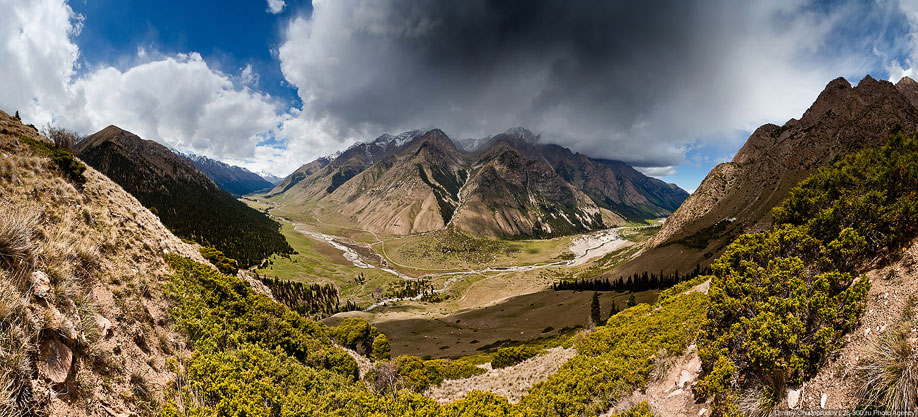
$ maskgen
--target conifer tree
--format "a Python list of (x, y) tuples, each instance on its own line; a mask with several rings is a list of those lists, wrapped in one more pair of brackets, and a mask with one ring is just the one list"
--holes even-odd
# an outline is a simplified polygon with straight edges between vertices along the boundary
[(591, 318), (593, 322), (599, 324), (601, 319), (601, 308), (600, 308), (598, 292), (594, 292), (592, 297), (591, 306)]

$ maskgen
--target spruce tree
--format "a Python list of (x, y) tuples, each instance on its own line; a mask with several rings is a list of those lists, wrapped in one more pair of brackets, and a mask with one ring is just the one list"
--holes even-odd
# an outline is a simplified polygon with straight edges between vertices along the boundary
[(591, 306), (591, 318), (595, 324), (600, 324), (601, 316), (601, 310), (599, 302), (599, 297), (598, 292), (594, 292), (592, 297)]

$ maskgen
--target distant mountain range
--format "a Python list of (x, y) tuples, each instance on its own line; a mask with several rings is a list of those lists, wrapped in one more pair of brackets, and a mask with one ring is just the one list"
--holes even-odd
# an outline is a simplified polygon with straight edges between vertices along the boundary
[(79, 158), (117, 183), (158, 216), (163, 223), (178, 236), (195, 241), (203, 245), (215, 247), (244, 266), (251, 265), (275, 253), (285, 253), (293, 251), (279, 231), (279, 224), (260, 212), (249, 207), (218, 187), (210, 178), (196, 168), (192, 161), (179, 156), (169, 149), (151, 140), (145, 140), (115, 126), (110, 126), (79, 141), (74, 150)]
[(304, 165), (275, 186), (266, 196), (280, 200), (285, 204), (304, 207), (314, 202), (320, 202), (347, 216), (365, 230), (394, 234), (422, 233), (451, 226), (470, 233), (487, 236), (549, 237), (592, 230), (669, 215), (684, 201), (688, 194), (676, 186), (645, 176), (622, 162), (592, 159), (557, 145), (542, 144), (539, 137), (525, 129), (517, 128), (483, 139), (454, 141), (438, 129), (409, 131), (396, 136), (385, 134), (372, 141), (356, 144), (334, 158), (321, 158)]
[(239, 196), (266, 189), (271, 188), (277, 181), (272, 182), (255, 173), (241, 167), (231, 165), (200, 155), (178, 153), (178, 155), (192, 162), (197, 169), (209, 177), (217, 186), (235, 196)]
[(892, 129), (901, 129), (906, 132), (918, 132), (918, 83), (907, 77), (894, 84), (876, 80), (868, 75), (854, 87), (842, 77), (831, 81), (800, 119), (791, 119), (782, 126), (767, 124), (756, 129), (730, 162), (723, 163), (713, 168), (694, 193), (666, 221), (660, 232), (649, 241), (646, 249), (635, 259), (611, 272), (610, 276), (628, 275), (645, 271), (689, 271), (697, 265), (706, 265), (724, 250), (725, 246), (741, 233), (765, 230), (771, 225), (771, 209), (786, 198), (789, 190), (799, 182), (837, 157), (866, 148), (882, 145)]

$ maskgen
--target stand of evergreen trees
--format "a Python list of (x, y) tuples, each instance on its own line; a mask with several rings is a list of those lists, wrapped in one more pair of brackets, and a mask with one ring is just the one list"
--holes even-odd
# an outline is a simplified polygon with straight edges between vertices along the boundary
[(415, 281), (402, 281), (395, 284), (394, 287), (390, 287), (390, 288), (386, 295), (386, 298), (411, 298), (419, 296), (424, 297), (433, 294), (434, 289), (431, 283), (425, 279), (420, 279)]
[(552, 284), (552, 289), (558, 291), (564, 290), (583, 291), (615, 291), (619, 292), (630, 291), (644, 291), (654, 289), (665, 289), (681, 282), (689, 280), (697, 276), (710, 274), (710, 268), (702, 268), (697, 264), (695, 269), (689, 273), (681, 274), (677, 270), (673, 274), (665, 275), (661, 270), (659, 274), (650, 273), (646, 271), (641, 274), (636, 273), (627, 277), (621, 276), (616, 280), (612, 281), (608, 278), (600, 279), (592, 278), (558, 282)]
[(308, 284), (300, 282), (280, 280), (276, 277), (263, 276), (256, 273), (256, 278), (270, 288), (275, 299), (302, 315), (314, 317), (326, 317), (340, 312), (357, 310), (360, 308), (353, 302), (347, 299), (342, 306), (339, 296), (338, 288), (330, 284)]

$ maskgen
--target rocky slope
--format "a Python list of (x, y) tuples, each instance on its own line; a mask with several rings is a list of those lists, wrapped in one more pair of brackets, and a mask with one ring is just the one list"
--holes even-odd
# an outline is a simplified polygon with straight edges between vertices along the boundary
[(728, 242), (743, 232), (762, 230), (770, 226), (770, 210), (786, 197), (788, 191), (802, 179), (837, 156), (884, 143), (888, 131), (898, 127), (909, 133), (918, 130), (918, 110), (913, 103), (918, 95), (918, 84), (906, 77), (896, 85), (866, 76), (855, 88), (843, 78), (832, 80), (799, 120), (791, 119), (782, 126), (767, 124), (757, 129), (730, 162), (718, 165), (711, 171), (698, 188), (666, 221), (660, 232), (649, 241), (645, 250), (634, 260), (610, 273), (615, 276), (663, 269), (668, 273), (674, 270), (687, 271), (699, 264), (704, 265), (720, 253)]
[(231, 165), (199, 155), (189, 155), (179, 154), (184, 158), (190, 160), (195, 167), (213, 181), (218, 187), (231, 194), (239, 196), (270, 188), (274, 185), (260, 176), (244, 168)]
[(412, 138), (408, 142), (400, 145), (396, 142), (391, 144), (400, 148), (398, 152), (390, 154), (349, 179), (323, 198), (343, 212), (351, 214), (357, 223), (368, 230), (394, 234), (420, 233), (442, 228), (451, 221), (454, 212), (460, 201), (459, 190), (467, 179), (468, 173), (462, 166), (461, 156), (455, 146), (442, 131), (436, 129)]
[(560, 146), (539, 144), (539, 137), (524, 129), (518, 128), (485, 139), (459, 141), (463, 150), (440, 130), (406, 132), (398, 136), (384, 135), (372, 142), (357, 144), (332, 160), (323, 158), (305, 165), (279, 183), (267, 196), (285, 205), (301, 207), (318, 202), (345, 216), (365, 230), (394, 234), (421, 233), (452, 226), (477, 235), (548, 237), (623, 224), (627, 220), (639, 220), (669, 215), (688, 195), (677, 187), (643, 175), (621, 162), (590, 159)]
[(287, 252), (291, 250), (285, 239), (279, 232), (279, 224), (257, 211), (240, 202), (220, 188), (189, 161), (178, 156), (167, 148), (153, 141), (144, 140), (133, 134), (114, 126), (110, 126), (79, 142), (75, 147), (75, 153), (87, 163), (112, 179), (158, 215), (164, 224), (180, 236), (223, 251), (226, 255), (239, 261), (243, 266), (254, 264), (276, 252)]
[(162, 254), (175, 253), (204, 262), (196, 249), (175, 237), (156, 217), (127, 192), (93, 168), (87, 168), (81, 176), (68, 176), (48, 154), (50, 143), (33, 130), (0, 111), (0, 297), (0, 409), (0, 415), (105, 416), (145, 415), (154, 412), (171, 375), (165, 360), (187, 350), (181, 337), (173, 331), (161, 288), (169, 273)]

